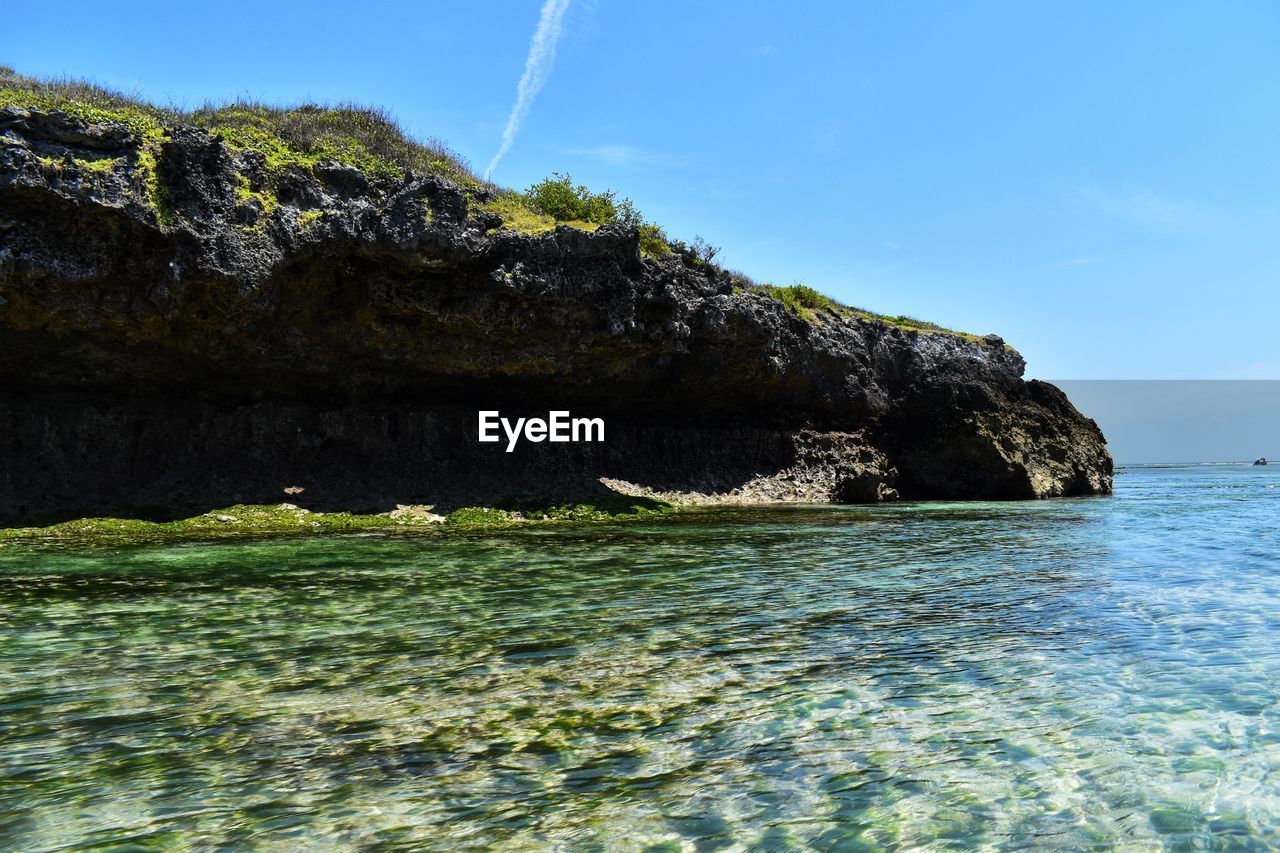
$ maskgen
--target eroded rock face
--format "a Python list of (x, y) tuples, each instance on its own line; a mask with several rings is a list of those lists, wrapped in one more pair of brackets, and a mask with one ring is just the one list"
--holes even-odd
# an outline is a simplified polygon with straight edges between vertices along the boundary
[[(279, 500), (283, 487), (302, 486), (310, 499), (354, 506), (461, 503), (524, 496), (565, 496), (602, 489), (600, 478), (666, 494), (737, 495), (742, 499), (870, 501), (893, 498), (1021, 498), (1108, 493), (1112, 466), (1100, 431), (1051, 386), (1022, 380), (1023, 359), (999, 339), (911, 332), (875, 320), (830, 316), (805, 321), (764, 295), (736, 291), (725, 274), (670, 257), (644, 258), (633, 228), (524, 235), (505, 230), (464, 191), (437, 176), (378, 181), (340, 163), (279, 169), (268, 182), (264, 160), (193, 127), (172, 128), (152, 166), (128, 129), (10, 108), (0, 116), (0, 517), (107, 511), (143, 506), (196, 507), (245, 500)], [(607, 419), (605, 445), (524, 445), (515, 453), (476, 442), (476, 409), (543, 414), (554, 408)]]

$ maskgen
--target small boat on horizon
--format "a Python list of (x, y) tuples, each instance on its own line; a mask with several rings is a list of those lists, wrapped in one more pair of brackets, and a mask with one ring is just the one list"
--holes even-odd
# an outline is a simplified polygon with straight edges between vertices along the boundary
[(1263, 466), (1268, 465), (1268, 460), (1264, 457), (1258, 457), (1252, 464), (1256, 466)]

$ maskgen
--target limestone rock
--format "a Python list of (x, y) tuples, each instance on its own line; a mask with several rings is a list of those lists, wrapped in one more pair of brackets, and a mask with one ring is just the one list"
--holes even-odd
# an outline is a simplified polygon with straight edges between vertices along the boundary
[[(745, 500), (875, 501), (890, 498), (1025, 498), (1106, 493), (1113, 474), (1102, 433), (1053, 387), (1021, 379), (1025, 362), (999, 338), (921, 332), (858, 316), (799, 317), (765, 294), (737, 289), (727, 273), (674, 256), (646, 257), (633, 227), (518, 234), (476, 207), (490, 193), (434, 176), (377, 177), (337, 163), (270, 169), (262, 153), (236, 149), (198, 127), (172, 126), (154, 154), (128, 129), (30, 109), (0, 108), (0, 517), (161, 505), (278, 504), (282, 492), (314, 509), (422, 505), (602, 490), (602, 477), (658, 492), (739, 495)], [(514, 453), (475, 441), (476, 409), (543, 415), (552, 408), (607, 420), (605, 444), (525, 445)]]

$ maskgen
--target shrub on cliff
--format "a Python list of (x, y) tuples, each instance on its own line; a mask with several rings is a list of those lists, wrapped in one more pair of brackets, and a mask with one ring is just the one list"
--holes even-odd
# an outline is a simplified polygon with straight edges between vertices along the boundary
[(643, 221), (630, 199), (620, 197), (613, 191), (594, 192), (584, 185), (575, 185), (569, 174), (554, 173), (552, 177), (546, 178), (530, 187), (524, 195), (530, 204), (559, 221), (583, 221), (599, 225), (611, 223), (638, 225)]
[(844, 306), (809, 286), (798, 283), (786, 287), (768, 284), (757, 285), (758, 289), (784, 305), (787, 309), (798, 315), (807, 316), (823, 311), (837, 311)]
[(672, 250), (668, 244), (665, 232), (657, 225), (650, 223), (644, 223), (638, 226), (640, 247), (647, 255), (658, 256), (669, 254)]
[(687, 265), (695, 267), (715, 266), (712, 262), (719, 253), (720, 248), (709, 243), (700, 236), (695, 235), (692, 241), (670, 240), (670, 250), (680, 255)]
[(570, 174), (553, 173), (551, 177), (546, 178), (530, 187), (520, 198), (532, 209), (550, 216), (558, 222), (600, 225), (616, 223), (635, 226), (638, 230), (641, 250), (650, 255), (663, 255), (672, 252), (669, 239), (659, 226), (644, 219), (629, 198), (620, 198), (612, 189), (596, 193), (583, 184), (574, 184)]

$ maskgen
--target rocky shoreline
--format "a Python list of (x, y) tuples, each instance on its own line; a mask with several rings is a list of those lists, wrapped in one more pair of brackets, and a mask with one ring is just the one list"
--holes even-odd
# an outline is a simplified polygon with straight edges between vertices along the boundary
[[(75, 110), (8, 104), (0, 109), (0, 519), (14, 525), (35, 519), (291, 502), (318, 511), (386, 512), (403, 503), (449, 509), (514, 500), (650, 495), (690, 502), (873, 501), (892, 499), (1020, 499), (1109, 493), (1113, 468), (1100, 430), (1051, 385), (1022, 379), (1024, 360), (1001, 340), (914, 329), (836, 309), (800, 314), (710, 264), (646, 252), (636, 227), (620, 225), (523, 233), (492, 209), (496, 191), (436, 175), (374, 174), (340, 161), (279, 162), (200, 127), (178, 123), (154, 131)], [(476, 411), (483, 408), (518, 414), (565, 410), (606, 419), (606, 441), (598, 444), (524, 444), (514, 451), (476, 441)]]

